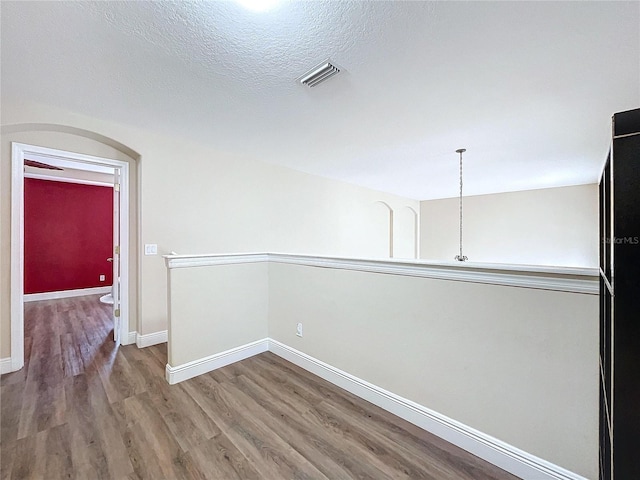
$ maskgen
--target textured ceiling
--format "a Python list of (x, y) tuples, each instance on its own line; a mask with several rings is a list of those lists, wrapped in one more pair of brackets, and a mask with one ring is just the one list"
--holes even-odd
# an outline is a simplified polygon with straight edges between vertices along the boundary
[[(2, 101), (28, 99), (88, 115), (198, 140), (218, 149), (418, 199), (450, 197), (457, 195), (458, 147), (465, 147), (465, 194), (478, 194), (595, 182), (608, 145), (610, 116), (615, 112), (640, 107), (640, 2), (387, 2), (289, 1), (263, 13), (250, 12), (233, 2), (1, 2)], [(297, 84), (294, 79), (328, 57), (344, 71), (313, 90)]]

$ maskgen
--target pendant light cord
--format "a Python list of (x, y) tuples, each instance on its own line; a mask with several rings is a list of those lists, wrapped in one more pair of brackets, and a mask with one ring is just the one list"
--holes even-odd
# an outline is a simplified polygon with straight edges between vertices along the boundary
[(460, 246), (459, 244), (460, 252), (460, 258), (463, 254), (463, 171), (462, 152), (460, 152), (459, 175), (459, 197), (460, 195), (459, 204), (459, 223), (460, 225), (459, 238)]
[(459, 164), (459, 254), (454, 258), (459, 261), (466, 261), (467, 257), (463, 255), (463, 164), (462, 155), (467, 149), (458, 149), (455, 153), (459, 153), (460, 157)]

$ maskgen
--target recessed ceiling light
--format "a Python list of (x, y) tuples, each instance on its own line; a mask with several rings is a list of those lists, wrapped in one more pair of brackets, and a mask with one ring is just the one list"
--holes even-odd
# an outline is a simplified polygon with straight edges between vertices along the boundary
[(236, 0), (240, 5), (249, 10), (256, 12), (262, 12), (270, 9), (274, 7), (283, 0)]

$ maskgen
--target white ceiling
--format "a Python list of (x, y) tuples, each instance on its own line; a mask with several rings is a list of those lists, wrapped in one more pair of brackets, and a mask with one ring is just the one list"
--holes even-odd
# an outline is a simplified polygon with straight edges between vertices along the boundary
[[(399, 2), (287, 1), (264, 13), (249, 12), (234, 2), (1, 2), (2, 99), (29, 99), (89, 115), (197, 140), (221, 150), (418, 199), (457, 196), (458, 148), (465, 147), (465, 194), (479, 194), (596, 182), (607, 147), (611, 114), (640, 106), (640, 2)], [(312, 90), (295, 82), (296, 77), (326, 58), (331, 58), (344, 72)]]

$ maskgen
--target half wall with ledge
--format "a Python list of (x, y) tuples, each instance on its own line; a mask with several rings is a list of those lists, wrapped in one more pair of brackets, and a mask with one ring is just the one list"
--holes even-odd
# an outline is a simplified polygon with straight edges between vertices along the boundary
[[(239, 254), (171, 255), (164, 257), (168, 268), (169, 332), (168, 382), (175, 383), (268, 350), (420, 426), (524, 479), (576, 479), (597, 477), (598, 419), (598, 287), (595, 269), (490, 264), (361, 259), (266, 253)], [(296, 324), (303, 323), (304, 337), (296, 336)]]

